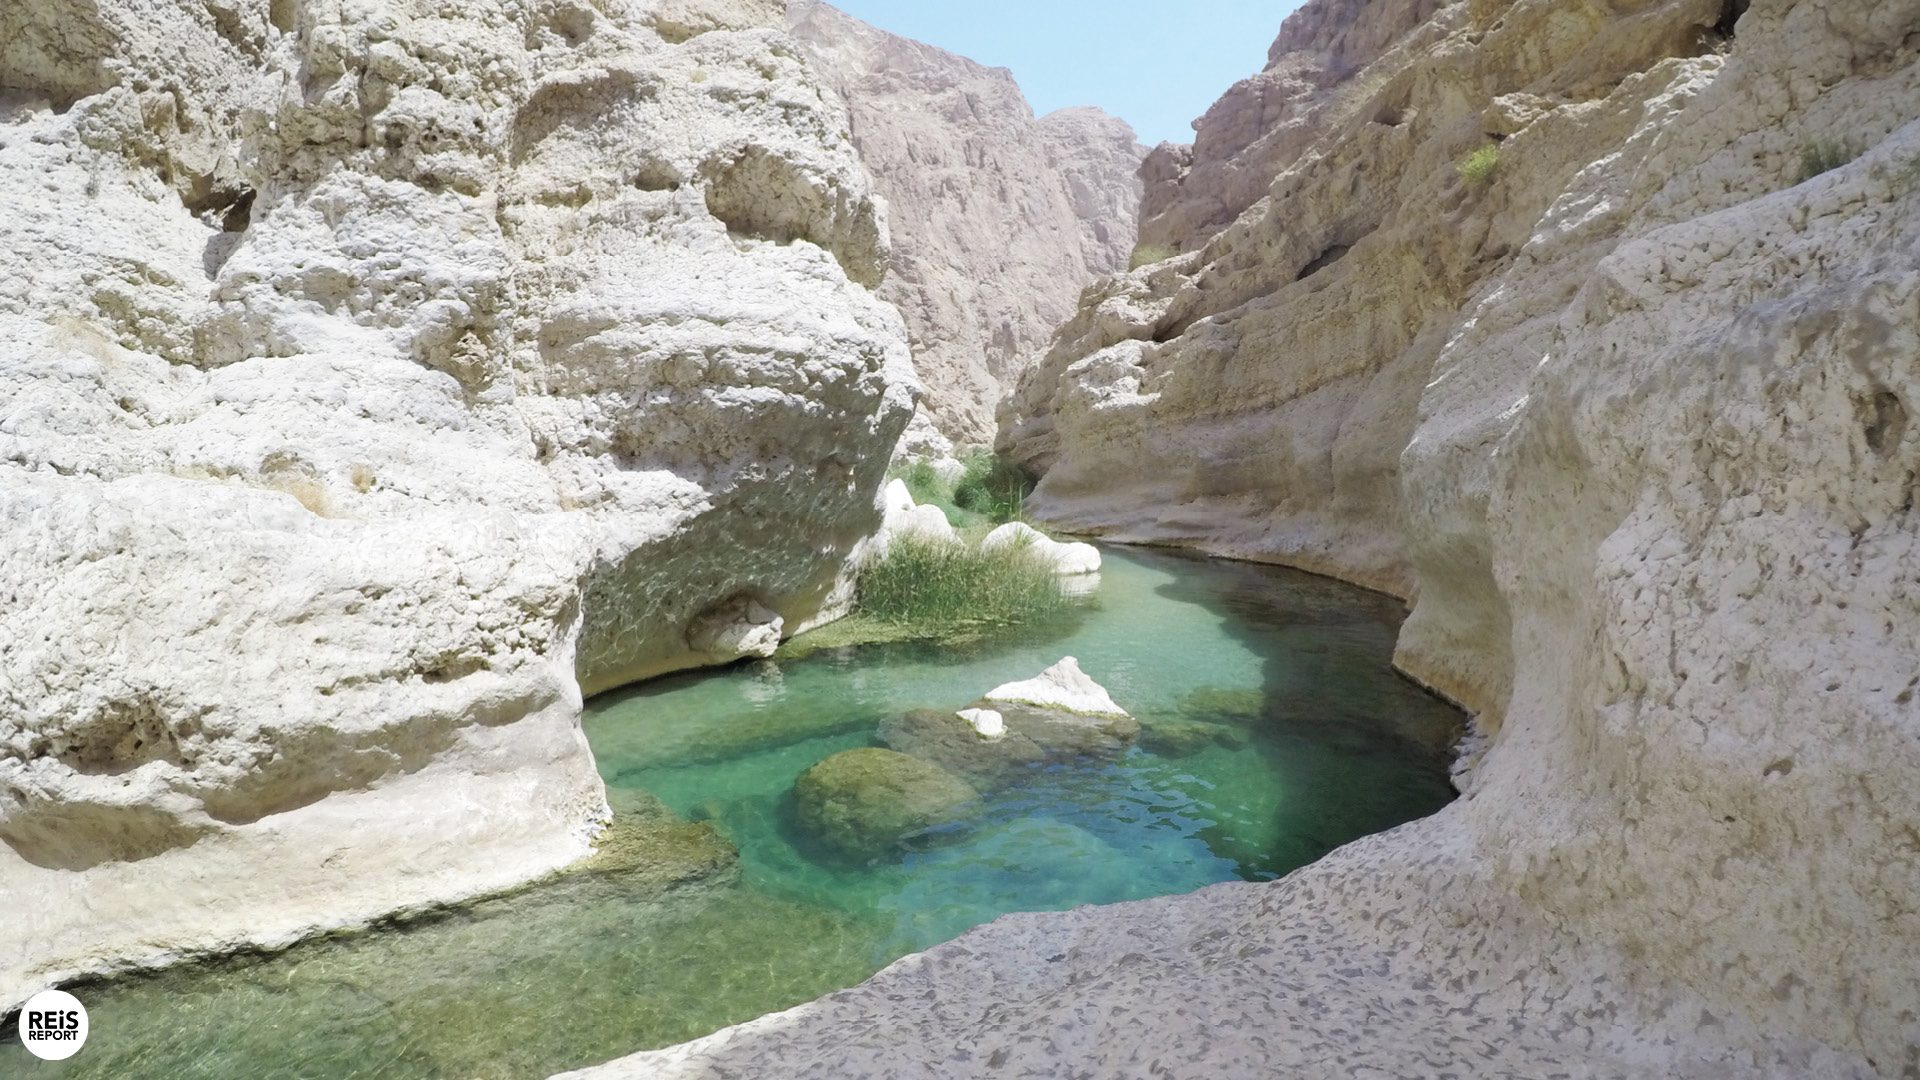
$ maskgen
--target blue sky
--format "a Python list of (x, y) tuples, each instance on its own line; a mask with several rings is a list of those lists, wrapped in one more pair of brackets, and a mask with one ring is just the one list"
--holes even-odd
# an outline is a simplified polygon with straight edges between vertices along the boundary
[(859, 0), (829, 0), (838, 7), (875, 26), (955, 52), (985, 64), (1010, 68), (1038, 114), (1073, 105), (1096, 105), (1130, 122), (1148, 146), (1164, 140), (1191, 142), (1191, 122), (1234, 82), (1264, 68), (1266, 52), (1285, 16), (1300, 5), (1298, 0)]

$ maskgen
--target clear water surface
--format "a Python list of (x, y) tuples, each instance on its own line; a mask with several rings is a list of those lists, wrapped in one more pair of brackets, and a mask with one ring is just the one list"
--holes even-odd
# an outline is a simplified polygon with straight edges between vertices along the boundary
[[(1110, 548), (1098, 590), (1061, 624), (974, 646), (872, 645), (669, 678), (589, 702), (585, 727), (617, 810), (651, 793), (684, 819), (705, 822), (739, 849), (738, 869), (667, 890), (651, 875), (575, 874), (513, 894), (366, 932), (313, 941), (270, 956), (238, 957), (73, 989), (90, 1008), (90, 1042), (68, 1063), (33, 1062), (8, 1032), (0, 1047), (0, 1074), (58, 1077), (534, 1077), (680, 1041), (853, 984), (893, 960), (1011, 911), (1056, 909), (1175, 893), (1230, 879), (1272, 880), (1349, 840), (1434, 811), (1451, 797), (1445, 766), (1460, 714), (1393, 674), (1388, 661), (1402, 610), (1394, 600), (1296, 571)], [(878, 721), (911, 707), (959, 708), (999, 683), (1032, 675), (1069, 654), (1153, 731), (1200, 721), (1227, 735), (1195, 750), (1149, 739), (1118, 762), (1052, 766), (994, 797), (966, 830), (862, 867), (823, 858), (789, 820), (787, 794), (798, 773), (837, 751), (873, 744)]]

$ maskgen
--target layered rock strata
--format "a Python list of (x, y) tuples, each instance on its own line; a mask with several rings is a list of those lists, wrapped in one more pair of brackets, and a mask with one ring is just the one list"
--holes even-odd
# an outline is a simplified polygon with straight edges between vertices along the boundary
[(897, 313), (872, 293), (886, 267), (887, 235), (836, 97), (821, 88), (767, 0), (428, 3), (414, 0), (246, 0), (201, 4), (36, 0), (0, 8), (0, 251), (13, 269), (0, 282), (0, 908), (0, 1007), (72, 974), (292, 936), (526, 880), (582, 856), (608, 809), (577, 721), (583, 691), (754, 651), (823, 614), (855, 545), (876, 526), (879, 476), (912, 408), (908, 345)]
[(792, 1076), (1049, 1074), (1219, 1076), (1899, 1077), (1920, 1071), (1920, 854), (1920, 517), (1920, 2), (1851, 0), (1381, 3), (1317, 0), (1288, 22), (1274, 77), (1206, 123), (1190, 165), (1150, 175), (1147, 234), (1163, 228), (1185, 253), (1096, 287), (1006, 416), (1002, 444), (1046, 472), (1028, 509), (1062, 524), (1296, 563), (1418, 597), (1399, 649), (1404, 667), (1479, 709), (1483, 742), (1462, 798), (1436, 816), (1351, 845), (1276, 884), (1236, 884), (1114, 908), (1009, 917), (896, 965), (857, 989), (596, 1073), (658, 1077), (748, 1075), (770, 1061)]
[[(851, 105), (853, 139), (890, 209), (895, 260), (880, 295), (900, 307), (912, 337), (916, 366), (928, 389), (923, 408), (943, 436), (966, 445), (992, 442), (996, 404), (1025, 367), (1039, 358), (1053, 329), (1070, 315), (1081, 290), (1093, 280), (1124, 267), (1133, 248), (1141, 188), (1136, 172), (1144, 152), (1126, 123), (1092, 108), (1065, 109), (1036, 118), (1010, 73), (874, 28), (816, 0), (795, 0), (789, 7), (790, 28), (822, 75)], [(923, 431), (913, 447), (918, 456), (938, 456), (942, 448)]]
[[(1195, 543), (1221, 553), (1285, 561), (1407, 596), (1413, 587), (1398, 471), (1437, 355), (1461, 322), (1464, 306), (1512, 264), (1543, 214), (1583, 166), (1626, 139), (1670, 77), (1660, 61), (1718, 50), (1719, 0), (1670, 0), (1617, 11), (1606, 3), (1452, 5), (1439, 17), (1428, 0), (1401, 0), (1364, 9), (1315, 3), (1287, 22), (1268, 71), (1236, 87), (1198, 123), (1194, 163), (1172, 176), (1149, 163), (1145, 246), (1171, 228), (1188, 253), (1097, 284), (1008, 403), (999, 445), (1046, 475), (1032, 506), (1041, 517), (1125, 539)], [(1500, 164), (1490, 183), (1462, 176), (1460, 160), (1483, 146), (1495, 146)]]

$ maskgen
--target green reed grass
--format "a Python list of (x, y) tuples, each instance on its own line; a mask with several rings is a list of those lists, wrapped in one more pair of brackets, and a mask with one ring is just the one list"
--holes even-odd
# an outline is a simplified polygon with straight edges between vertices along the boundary
[(935, 629), (985, 625), (1016, 625), (1059, 614), (1070, 607), (1050, 566), (1023, 545), (1007, 545), (988, 552), (966, 544), (944, 542), (910, 534), (894, 538), (885, 554), (864, 566), (858, 583), (857, 608), (863, 617), (893, 624), (915, 624)]

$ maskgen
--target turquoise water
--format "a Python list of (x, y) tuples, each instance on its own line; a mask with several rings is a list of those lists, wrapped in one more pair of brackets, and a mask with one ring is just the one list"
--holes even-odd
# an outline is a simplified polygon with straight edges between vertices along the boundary
[[(857, 982), (890, 961), (1010, 911), (1059, 909), (1191, 890), (1217, 881), (1278, 877), (1348, 840), (1433, 811), (1451, 797), (1445, 766), (1460, 715), (1393, 674), (1388, 663), (1402, 608), (1391, 599), (1282, 569), (1109, 548), (1099, 588), (1069, 620), (1005, 640), (959, 647), (912, 644), (846, 648), (662, 680), (589, 703), (585, 726), (620, 819), (649, 822), (648, 872), (575, 874), (504, 897), (368, 933), (312, 942), (273, 956), (234, 959), (76, 989), (91, 1011), (88, 1047), (66, 1064), (31, 1062), (16, 1043), (0, 1043), (0, 1073), (57, 1076), (310, 1077), (530, 1077), (692, 1037)], [(1142, 743), (1114, 762), (1052, 765), (988, 799), (974, 818), (864, 866), (827, 857), (792, 823), (787, 794), (799, 772), (837, 751), (875, 744), (875, 725), (907, 708), (959, 708), (999, 683), (1033, 675), (1068, 654), (1146, 725)], [(1174, 746), (1178, 725), (1205, 724), (1208, 738)], [(727, 843), (738, 849), (738, 868), (712, 872)], [(692, 826), (644, 809), (661, 803)]]

